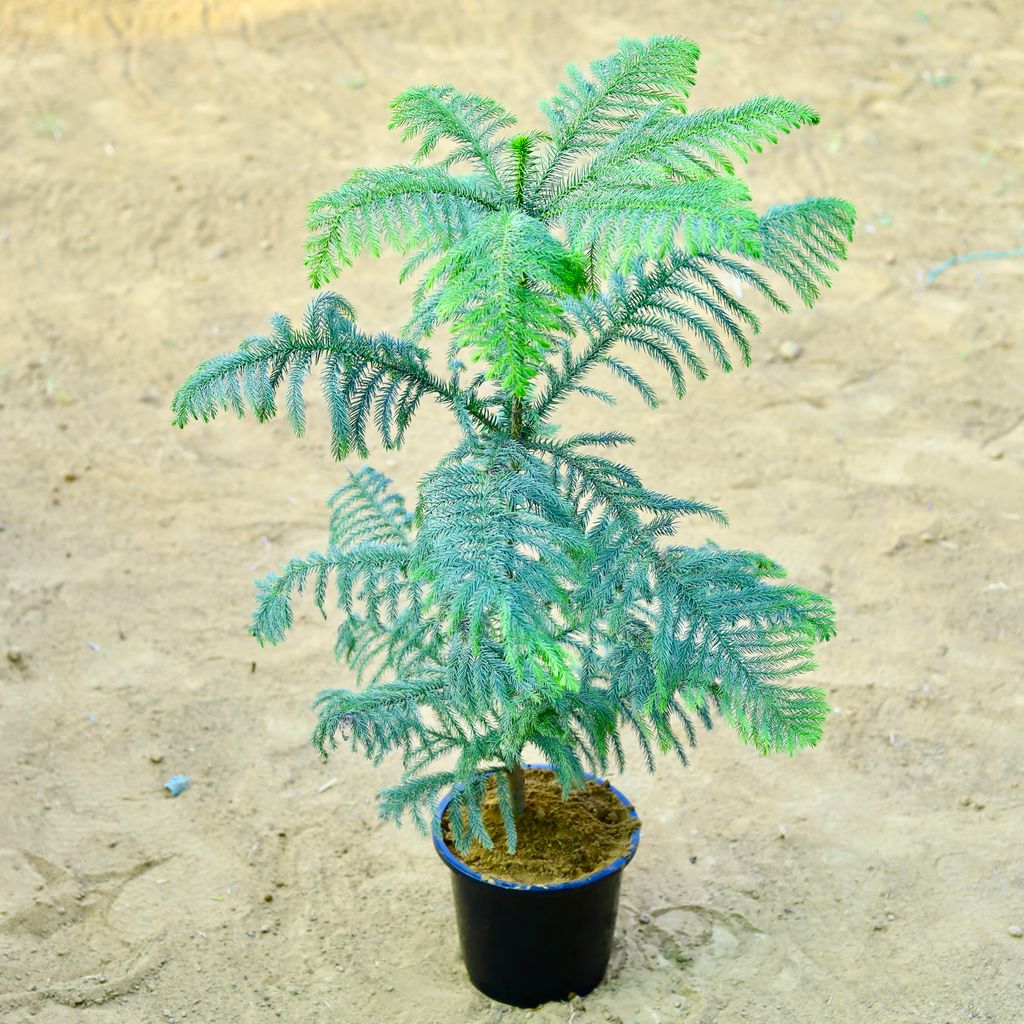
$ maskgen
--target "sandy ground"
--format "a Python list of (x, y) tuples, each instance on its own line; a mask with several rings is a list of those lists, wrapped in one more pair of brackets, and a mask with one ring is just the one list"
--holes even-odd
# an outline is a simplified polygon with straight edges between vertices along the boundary
[[(1021, 793), (1024, 437), (1019, 259), (957, 266), (926, 287), (924, 273), (953, 253), (1024, 245), (1021, 113), (1024, 37), (1018, 3), (868, 2), (852, 5), (706, 3), (370, 3), (5, 1), (0, 22), (0, 1022), (55, 1022), (518, 1022), (927, 1023), (1024, 1020), (1024, 942), (1007, 931), (1024, 920)], [(763, 90), (813, 101), (825, 119), (754, 164), (749, 175), (764, 203), (819, 192), (855, 200), (862, 225), (851, 263), (815, 313), (769, 319), (752, 370), (714, 379), (654, 413), (627, 398), (615, 416), (643, 441), (633, 460), (653, 486), (718, 502), (734, 521), (716, 540), (766, 550), (837, 602), (842, 634), (824, 653), (820, 678), (836, 705), (824, 744), (794, 760), (761, 760), (723, 730), (703, 739), (690, 770), (668, 764), (652, 779), (638, 765), (617, 781), (637, 802), (646, 826), (639, 856), (625, 877), (618, 946), (607, 984), (576, 1006), (507, 1011), (471, 990), (460, 967), (446, 873), (423, 838), (376, 822), (372, 793), (398, 774), (344, 755), (322, 765), (308, 745), (311, 694), (341, 675), (330, 659), (330, 631), (309, 608), (289, 645), (263, 652), (245, 634), (253, 577), (324, 539), (323, 499), (337, 480), (318, 417), (301, 443), (283, 425), (226, 422), (179, 434), (168, 425), (173, 388), (201, 357), (229, 348), (276, 310), (298, 315), (308, 299), (301, 261), (304, 204), (355, 165), (400, 159), (401, 146), (384, 131), (387, 101), (409, 82), (446, 80), (498, 96), (537, 126), (536, 99), (553, 91), (563, 63), (607, 53), (620, 35), (686, 33), (705, 47), (697, 105), (729, 102)], [(390, 262), (363, 266), (343, 285), (373, 329), (400, 324), (405, 303)], [(405, 451), (374, 460), (409, 491), (452, 431), (443, 413), (429, 408)], [(176, 771), (193, 777), (192, 790), (173, 800), (160, 787)], [(584, 404), (565, 414), (575, 429), (595, 422)], [(798, 360), (777, 357), (784, 340), (803, 346)]]

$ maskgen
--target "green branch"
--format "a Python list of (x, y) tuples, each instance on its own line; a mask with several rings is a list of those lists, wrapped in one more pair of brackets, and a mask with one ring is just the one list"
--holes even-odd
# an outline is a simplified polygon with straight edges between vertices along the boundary
[(384, 334), (369, 337), (358, 332), (346, 313), (349, 307), (340, 297), (325, 292), (310, 305), (304, 330), (296, 330), (284, 316), (272, 318), (273, 335), (248, 337), (235, 352), (214, 357), (201, 364), (180, 387), (172, 402), (173, 424), (182, 428), (191, 420), (209, 421), (230, 408), (241, 417), (248, 406), (262, 423), (277, 413), (276, 393), (287, 380), (287, 414), (295, 432), (301, 436), (305, 428), (303, 385), (315, 361), (323, 360), (322, 387), (331, 416), (333, 453), (342, 459), (353, 446), (366, 453), (365, 435), (373, 415), (387, 447), (399, 447), (422, 394), (429, 393), (456, 411), (464, 410), (488, 430), (501, 432), (501, 424), (478, 399), (460, 389), (454, 380), (445, 381), (426, 368), (426, 351)]
[(501, 201), (480, 180), (469, 176), (454, 176), (442, 167), (399, 166), (383, 169), (361, 169), (354, 171), (343, 185), (318, 197), (308, 208), (307, 266), (313, 287), (321, 287), (363, 252), (378, 255), (387, 247), (404, 254), (422, 249), (446, 248), (466, 234), (478, 217), (501, 208)]

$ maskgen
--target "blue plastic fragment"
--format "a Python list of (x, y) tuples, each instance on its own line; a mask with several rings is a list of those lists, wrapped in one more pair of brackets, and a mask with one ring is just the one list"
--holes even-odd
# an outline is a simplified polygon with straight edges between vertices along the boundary
[(182, 775), (174, 775), (164, 783), (164, 787), (175, 797), (186, 790), (190, 788), (190, 780), (188, 776)]

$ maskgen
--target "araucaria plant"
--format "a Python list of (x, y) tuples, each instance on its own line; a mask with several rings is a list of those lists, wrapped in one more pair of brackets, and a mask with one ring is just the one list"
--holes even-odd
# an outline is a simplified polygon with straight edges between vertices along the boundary
[(720, 716), (761, 752), (794, 751), (817, 743), (828, 708), (822, 690), (790, 682), (813, 667), (813, 646), (833, 636), (833, 609), (825, 597), (779, 581), (785, 572), (761, 553), (671, 542), (680, 522), (695, 517), (723, 524), (726, 516), (713, 505), (652, 492), (629, 467), (600, 452), (632, 443), (620, 430), (565, 435), (555, 420), (570, 398), (613, 402), (596, 378), (603, 370), (657, 404), (644, 368), (655, 364), (681, 399), (689, 381), (750, 361), (749, 337), (760, 328), (747, 294), (785, 312), (776, 281), (786, 281), (809, 307), (845, 255), (855, 222), (852, 205), (836, 198), (811, 198), (758, 212), (733, 164), (819, 117), (809, 106), (765, 94), (725, 109), (686, 111), (699, 48), (681, 37), (627, 41), (585, 73), (574, 67), (554, 98), (541, 105), (547, 128), (513, 135), (514, 119), (497, 101), (444, 86), (413, 87), (393, 101), (391, 127), (420, 142), (412, 164), (357, 171), (310, 206), (307, 265), (313, 285), (320, 288), (362, 255), (394, 250), (407, 257), (401, 279), (417, 278), (409, 320), (395, 335), (362, 333), (351, 305), (336, 293), (318, 294), (300, 324), (273, 316), (270, 331), (200, 365), (173, 399), (175, 424), (248, 409), (264, 422), (282, 405), (297, 435), (305, 430), (303, 386), (316, 367), (330, 418), (332, 455), (366, 457), (374, 433), (386, 449), (400, 448), (425, 398), (449, 408), (462, 441), (422, 478), (412, 510), (374, 468), (359, 468), (331, 495), (327, 546), (260, 580), (251, 631), (261, 643), (279, 643), (293, 622), (292, 598), (306, 587), (323, 612), (334, 580), (341, 619), (335, 650), (364, 688), (320, 692), (314, 743), (322, 753), (348, 742), (376, 763), (397, 751), (405, 773), (379, 796), (382, 816), (426, 825), (442, 790), (457, 789), (449, 819), (456, 847), (491, 843), (479, 807), (493, 775), (510, 850), (515, 846), (526, 747), (539, 749), (566, 793), (623, 758), (622, 733), (631, 732), (652, 771), (656, 752), (673, 752), (685, 763), (698, 731)]

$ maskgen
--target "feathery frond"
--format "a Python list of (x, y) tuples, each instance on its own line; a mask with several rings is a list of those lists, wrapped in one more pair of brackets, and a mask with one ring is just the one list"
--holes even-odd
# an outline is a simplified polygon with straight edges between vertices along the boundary
[(846, 243), (853, 241), (855, 210), (849, 202), (832, 198), (810, 198), (796, 203), (773, 206), (760, 218), (760, 233), (762, 242), (761, 263), (787, 280), (808, 307), (812, 307), (820, 295), (820, 286), (829, 287), (832, 283), (827, 271), (835, 272), (848, 253)]
[(671, 144), (678, 147), (681, 154), (731, 174), (733, 167), (729, 152), (746, 163), (750, 154), (762, 152), (764, 145), (777, 143), (778, 137), (804, 125), (817, 125), (821, 117), (811, 107), (776, 96), (760, 95), (728, 108), (701, 110), (669, 122), (674, 139)]
[(556, 489), (547, 466), (510, 439), (463, 451), (445, 461), (422, 480), (417, 517), (419, 528), (413, 552), (413, 573), (430, 584), (429, 601), (442, 610), (449, 634), (464, 629), (472, 649), (485, 634), (495, 637), (504, 649), (506, 659), (525, 685), (558, 688), (568, 685), (566, 656), (555, 640), (555, 612), (565, 619), (573, 617), (570, 586), (580, 580), (588, 544), (564, 497)]
[(539, 164), (542, 144), (551, 140), (549, 135), (537, 131), (516, 136), (508, 140), (508, 158), (501, 173), (506, 190), (512, 194), (515, 205), (521, 208), (524, 203), (528, 186), (535, 180)]
[(566, 68), (570, 81), (562, 85), (554, 98), (540, 105), (551, 127), (552, 139), (543, 169), (538, 175), (538, 185), (542, 188), (556, 172), (563, 170), (582, 153), (596, 149), (609, 142), (634, 119), (663, 102), (681, 111), (695, 79), (699, 47), (691, 41), (671, 36), (655, 36), (645, 41), (623, 40), (615, 54), (590, 64), (590, 79), (572, 64)]
[(350, 473), (347, 481), (329, 496), (328, 505), (331, 511), (329, 527), (329, 541), (333, 547), (346, 548), (365, 542), (406, 544), (412, 541), (413, 515), (407, 511), (403, 497), (391, 489), (391, 480), (367, 465), (354, 473)]
[(619, 173), (604, 175), (591, 185), (571, 193), (550, 211), (552, 218), (565, 227), (569, 248), (588, 255), (600, 276), (627, 268), (643, 254), (659, 260), (674, 250), (690, 254), (724, 250), (756, 259), (761, 249), (758, 218), (750, 204), (750, 194), (744, 182), (732, 177), (683, 182), (652, 177), (643, 181), (626, 169)]
[(497, 184), (501, 185), (498, 158), (504, 142), (493, 138), (495, 132), (515, 124), (516, 119), (496, 101), (490, 98), (461, 92), (450, 85), (438, 86), (426, 85), (404, 91), (391, 103), (392, 117), (388, 128), (402, 128), (402, 142), (421, 135), (422, 141), (415, 158), (419, 163), (431, 154), (442, 140), (453, 142), (456, 146), (441, 165), (446, 167), (462, 161), (472, 162)]
[(493, 422), (484, 409), (453, 385), (438, 379), (427, 368), (425, 349), (382, 333), (372, 338), (358, 331), (351, 317), (351, 307), (339, 296), (323, 292), (310, 306), (303, 329), (297, 329), (283, 315), (271, 318), (272, 335), (247, 337), (236, 351), (209, 359), (200, 365), (178, 390), (172, 404), (175, 425), (182, 427), (191, 420), (209, 421), (230, 408), (241, 417), (248, 407), (261, 423), (277, 414), (277, 395), (282, 386), (286, 389), (286, 413), (296, 435), (303, 435), (306, 423), (303, 387), (314, 366), (319, 362), (322, 394), (330, 414), (332, 453), (341, 460), (353, 449), (364, 455), (368, 452), (367, 434), (375, 425), (386, 448), (398, 448), (424, 394), (432, 394), (450, 406), (463, 405), (484, 424)]
[(570, 322), (589, 340), (585, 349), (576, 356), (567, 350), (561, 368), (548, 374), (549, 384), (536, 403), (537, 415), (542, 418), (571, 393), (583, 391), (581, 382), (594, 367), (602, 365), (638, 389), (648, 404), (656, 404), (655, 392), (641, 375), (610, 353), (619, 342), (655, 359), (669, 370), (677, 396), (683, 396), (687, 374), (703, 380), (709, 372), (694, 343), (707, 350), (716, 364), (727, 373), (733, 366), (726, 343), (733, 343), (745, 365), (751, 360), (748, 332), (756, 335), (760, 328), (759, 318), (731, 294), (723, 277), (752, 289), (782, 311), (788, 308), (767, 281), (756, 270), (731, 257), (715, 254), (690, 255), (677, 251), (659, 261), (637, 260), (628, 276), (613, 274), (604, 293), (565, 303)]
[(525, 396), (551, 345), (547, 335), (562, 327), (560, 297), (578, 294), (584, 283), (583, 266), (536, 220), (515, 211), (491, 214), (440, 259), (426, 279), (424, 286), (436, 323), (454, 321), (452, 331), (456, 345), (472, 349), (476, 358), (487, 360), (489, 377), (499, 382), (504, 390), (519, 398)]
[(322, 287), (363, 253), (378, 255), (387, 248), (403, 254), (422, 250), (445, 249), (464, 236), (479, 219), (500, 207), (501, 199), (486, 180), (478, 176), (452, 174), (443, 167), (396, 166), (384, 169), (358, 169), (341, 186), (318, 197), (309, 207), (306, 264), (313, 287)]
[(282, 642), (293, 621), (292, 594), (301, 594), (311, 580), (315, 603), (326, 619), (326, 602), (331, 576), (335, 579), (339, 605), (351, 614), (356, 601), (364, 604), (371, 621), (390, 620), (396, 617), (409, 591), (407, 574), (410, 554), (408, 545), (365, 542), (346, 549), (333, 547), (322, 553), (313, 551), (305, 557), (292, 559), (282, 567), (279, 573), (272, 573), (257, 582), (258, 603), (249, 629), (261, 644)]
[(828, 599), (803, 589), (771, 582), (786, 574), (783, 569), (760, 554), (724, 550), (712, 545), (697, 549), (669, 548), (654, 573), (657, 610), (651, 614), (651, 649), (659, 700), (664, 704), (677, 690), (686, 706), (702, 707), (712, 698), (746, 741), (765, 753), (776, 751), (792, 752), (818, 742), (828, 706), (821, 690), (785, 687), (780, 682), (813, 669), (813, 644), (834, 637), (834, 613)]
[(538, 195), (537, 201), (545, 216), (574, 194), (608, 177), (637, 182), (653, 180), (702, 181), (723, 173), (730, 175), (735, 171), (729, 153), (746, 162), (750, 152), (760, 152), (765, 143), (776, 143), (779, 136), (806, 124), (818, 124), (818, 114), (809, 107), (780, 97), (758, 96), (732, 107), (682, 114), (670, 104), (659, 104), (633, 119), (605, 144), (565, 174), (548, 182)]

